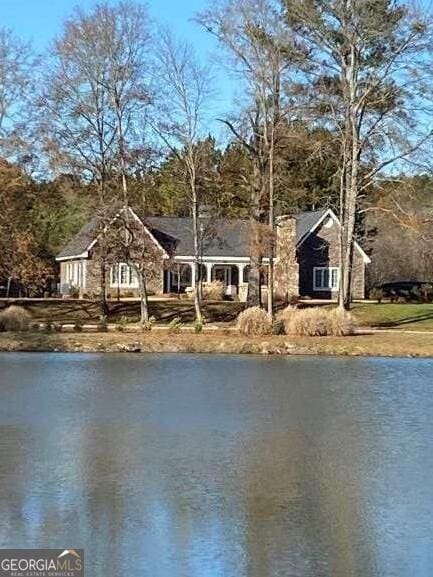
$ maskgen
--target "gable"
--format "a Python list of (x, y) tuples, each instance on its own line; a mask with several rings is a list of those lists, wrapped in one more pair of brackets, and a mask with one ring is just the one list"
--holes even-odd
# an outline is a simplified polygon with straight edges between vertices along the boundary
[[(60, 261), (75, 258), (88, 258), (90, 250), (94, 247), (97, 242), (103, 226), (103, 218), (93, 217), (66, 246), (57, 256), (56, 260)], [(127, 208), (120, 211), (112, 218), (109, 224), (104, 226), (109, 226), (115, 222), (120, 216), (121, 212), (125, 210), (129, 211), (132, 218), (142, 227), (144, 231), (161, 251), (166, 258), (168, 256), (167, 251), (164, 245), (160, 243), (159, 239), (153, 234), (131, 208)]]
[[(310, 229), (305, 228), (307, 223), (304, 223), (304, 228), (302, 231), (302, 235), (298, 235), (297, 247), (299, 248), (306, 240), (310, 235), (317, 231), (320, 227), (324, 225), (329, 218), (336, 226), (341, 227), (339, 219), (331, 209), (327, 209), (311, 213), (302, 213), (305, 214), (315, 215), (309, 219)], [(369, 264), (371, 260), (355, 239), (354, 244), (355, 249), (361, 256), (365, 264)]]

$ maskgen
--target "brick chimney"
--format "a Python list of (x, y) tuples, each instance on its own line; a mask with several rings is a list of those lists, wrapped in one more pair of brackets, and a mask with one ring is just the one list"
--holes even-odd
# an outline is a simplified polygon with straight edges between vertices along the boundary
[(296, 219), (290, 215), (284, 215), (276, 218), (276, 257), (274, 267), (274, 280), (275, 294), (277, 298), (286, 301), (292, 296), (299, 296), (299, 268), (296, 257), (296, 243), (297, 239), (296, 228)]

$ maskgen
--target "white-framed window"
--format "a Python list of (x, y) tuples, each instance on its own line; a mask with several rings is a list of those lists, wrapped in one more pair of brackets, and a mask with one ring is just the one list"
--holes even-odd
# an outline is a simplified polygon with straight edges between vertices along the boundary
[(73, 261), (65, 263), (65, 272), (64, 279), (67, 284), (80, 288), (84, 288), (86, 283), (86, 265), (85, 261)]
[(339, 288), (339, 278), (340, 276), (339, 271), (339, 267), (314, 267), (313, 272), (313, 288), (315, 291), (328, 290), (337, 291)]
[(110, 285), (113, 287), (119, 287), (138, 288), (138, 278), (136, 272), (133, 267), (125, 263), (119, 263), (112, 266), (110, 270)]

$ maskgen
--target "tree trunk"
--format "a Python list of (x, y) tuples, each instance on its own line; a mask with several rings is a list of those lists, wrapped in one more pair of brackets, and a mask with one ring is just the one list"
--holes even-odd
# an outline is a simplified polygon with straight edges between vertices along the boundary
[(200, 278), (200, 253), (201, 255), (200, 246), (200, 233), (199, 212), (199, 208), (197, 195), (195, 169), (194, 162), (193, 159), (190, 164), (190, 181), (192, 201), (193, 236), (194, 254), (194, 297), (195, 317), (197, 322), (201, 322), (203, 318), (202, 316), (201, 303)]
[(269, 256), (268, 273), (268, 296), (267, 309), (269, 314), (273, 317), (274, 313), (274, 227), (275, 229), (274, 222), (274, 128), (272, 125), (271, 130), (269, 156), (269, 213), (268, 217), (269, 231), (270, 238), (267, 244)]
[(251, 193), (250, 240), (250, 268), (248, 280), (248, 284), (247, 303), (248, 307), (261, 306), (261, 290), (260, 271), (262, 264), (262, 244), (260, 218), (261, 218), (260, 201), (263, 190), (263, 176), (255, 160), (254, 167), (254, 171), (252, 188)]
[(103, 254), (100, 259), (100, 311), (101, 317), (106, 317), (108, 314), (108, 307), (106, 297), (106, 260)]
[(136, 270), (139, 281), (140, 299), (140, 323), (142, 327), (149, 321), (149, 311), (147, 289), (145, 275), (140, 270)]

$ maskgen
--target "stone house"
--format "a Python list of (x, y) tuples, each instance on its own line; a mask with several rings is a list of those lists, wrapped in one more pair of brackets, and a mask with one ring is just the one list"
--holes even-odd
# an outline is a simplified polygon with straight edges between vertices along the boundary
[[(276, 228), (275, 289), (276, 297), (285, 298), (292, 295), (299, 295), (303, 297), (337, 299), (340, 279), (339, 262), (339, 220), (330, 208), (317, 211), (299, 213), (292, 216), (279, 217)], [(128, 207), (129, 216), (152, 243), (155, 265), (148, 290), (150, 294), (160, 295), (186, 292), (194, 287), (194, 256), (191, 218), (179, 217), (157, 217), (141, 215)], [(204, 219), (201, 227), (203, 240), (199, 275), (203, 282), (222, 281), (226, 296), (244, 301), (247, 295), (251, 226), (248, 220)], [(55, 259), (60, 263), (60, 284), (62, 294), (69, 294), (72, 287), (82, 296), (96, 294), (100, 288), (101, 270), (99, 244), (100, 225), (95, 217), (77, 234)], [(134, 270), (127, 262), (112, 261), (106, 268), (106, 290), (110, 295), (139, 296), (138, 280)], [(364, 299), (365, 267), (371, 260), (356, 242), (354, 255), (353, 284), (353, 299)], [(265, 255), (263, 259), (262, 285), (266, 286), (266, 270), (269, 260)]]

